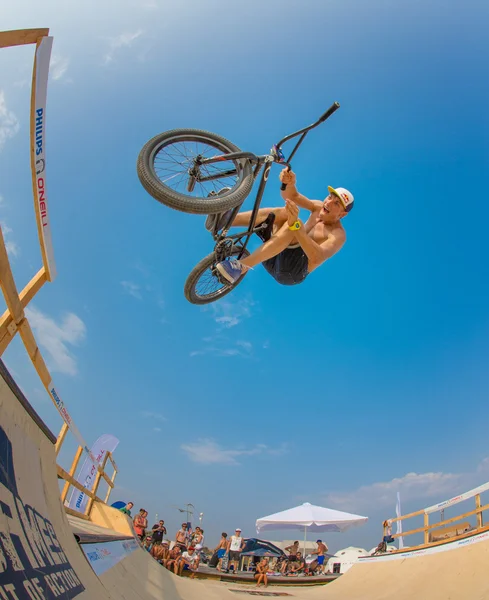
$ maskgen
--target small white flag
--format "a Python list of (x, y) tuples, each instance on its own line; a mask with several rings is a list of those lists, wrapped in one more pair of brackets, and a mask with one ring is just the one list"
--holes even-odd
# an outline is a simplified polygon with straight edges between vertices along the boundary
[[(401, 507), (400, 492), (397, 492), (396, 513), (397, 518), (401, 517)], [(397, 527), (396, 534), (402, 534), (402, 521), (397, 521)], [(402, 549), (404, 546), (403, 540), (403, 536), (402, 535), (398, 538), (399, 544), (399, 549)]]

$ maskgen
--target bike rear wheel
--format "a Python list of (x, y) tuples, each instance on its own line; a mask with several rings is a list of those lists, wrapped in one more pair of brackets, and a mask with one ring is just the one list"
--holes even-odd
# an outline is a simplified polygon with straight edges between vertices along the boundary
[[(226, 211), (242, 204), (252, 189), (253, 183), (253, 175), (251, 165), (247, 159), (225, 160), (207, 165), (200, 165), (199, 170), (202, 177), (214, 177), (209, 181), (196, 181), (192, 191), (188, 191), (189, 171), (193, 168), (195, 159), (199, 156), (206, 158), (240, 151), (240, 149), (228, 140), (216, 134), (196, 129), (175, 129), (157, 135), (144, 145), (137, 159), (137, 171), (141, 184), (152, 197), (169, 207), (183, 212), (197, 214), (212, 214)], [(229, 191), (217, 195), (224, 187), (230, 187)], [(236, 169), (236, 175), (225, 174)]]
[[(243, 279), (247, 275), (245, 273), (233, 284), (223, 281), (216, 269), (215, 266), (219, 260), (214, 252), (200, 261), (194, 268), (189, 275), (186, 281), (184, 289), (184, 294), (186, 298), (190, 303), (200, 305), (207, 304), (218, 300), (232, 291)], [(231, 258), (239, 255), (242, 249), (236, 248), (229, 253)], [(245, 248), (242, 255), (244, 257), (250, 254)]]

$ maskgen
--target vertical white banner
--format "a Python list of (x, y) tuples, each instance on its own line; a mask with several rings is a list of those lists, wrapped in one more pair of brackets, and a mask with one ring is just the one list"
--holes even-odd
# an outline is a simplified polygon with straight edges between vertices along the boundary
[(37, 46), (35, 55), (31, 107), (31, 167), (33, 174), (33, 188), (35, 208), (43, 260), (48, 280), (53, 281), (56, 275), (56, 269), (53, 251), (46, 184), (46, 150), (45, 146), (46, 128), (46, 109), (49, 68), (53, 39), (52, 37), (44, 37)]
[[(103, 461), (107, 452), (114, 452), (120, 441), (111, 434), (104, 434), (95, 441), (91, 449), (91, 455), (95, 460), (87, 456), (76, 478), (79, 483), (90, 490), (92, 486), (97, 470), (98, 465)], [(66, 503), (69, 508), (84, 513), (86, 505), (88, 501), (88, 496), (77, 489), (73, 489), (70, 498)]]
[[(401, 507), (400, 492), (397, 492), (396, 513), (396, 515), (398, 518), (402, 516), (401, 513)], [(402, 534), (402, 521), (397, 521), (397, 527), (396, 534)], [(402, 549), (404, 546), (403, 540), (403, 536), (401, 535), (398, 539), (399, 545), (399, 549)]]

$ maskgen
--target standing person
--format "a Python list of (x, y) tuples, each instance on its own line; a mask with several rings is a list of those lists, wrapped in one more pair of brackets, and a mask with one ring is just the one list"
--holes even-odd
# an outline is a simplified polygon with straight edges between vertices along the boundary
[(218, 562), (217, 567), (217, 571), (221, 571), (223, 559), (226, 553), (227, 549), (228, 540), (227, 539), (227, 533), (223, 532), (221, 535), (221, 539), (218, 545), (214, 551), (217, 552)]
[(133, 508), (134, 504), (133, 502), (129, 502), (123, 508), (119, 509), (120, 511), (121, 512), (131, 517), (131, 509)]
[(245, 544), (244, 538), (241, 535), (241, 529), (237, 528), (235, 531), (235, 535), (231, 536), (231, 538), (228, 542), (227, 548), (227, 552), (229, 557), (228, 572), (230, 569), (231, 564), (233, 564), (233, 573), (237, 573), (237, 565), (238, 567), (241, 552)]
[(319, 574), (324, 574), (325, 562), (325, 554), (328, 549), (327, 545), (319, 539), (316, 543), (317, 543), (317, 549), (312, 554), (317, 554), (317, 562), (318, 570)]
[(280, 570), (282, 574), (284, 574), (289, 564), (290, 563), (295, 561), (296, 560), (296, 556), (298, 552), (299, 547), (299, 543), (300, 542), (296, 541), (291, 545), (290, 545), (285, 548), (286, 553), (287, 551), (289, 552), (288, 559), (284, 561), (283, 562)]
[(257, 580), (256, 587), (259, 587), (262, 582), (266, 588), (268, 584), (267, 571), (268, 573), (268, 559), (264, 557), (258, 564), (256, 568), (256, 572), (254, 578)]
[(141, 508), (138, 514), (134, 518), (133, 522), (136, 533), (142, 542), (145, 534), (145, 531), (148, 526), (147, 517), (146, 519), (148, 513), (145, 509)]
[(203, 546), (203, 539), (204, 541), (203, 530), (198, 526), (197, 526), (194, 533), (193, 533), (191, 537), (190, 543), (198, 552)]
[(187, 528), (187, 523), (182, 523), (181, 529), (177, 532), (175, 540), (175, 545), (179, 547), (182, 552), (187, 550), (189, 539), (189, 534)]
[(160, 520), (157, 524), (153, 525), (152, 529), (153, 533), (152, 534), (153, 542), (157, 543), (161, 543), (163, 540), (165, 534), (167, 534), (167, 531), (163, 520)]

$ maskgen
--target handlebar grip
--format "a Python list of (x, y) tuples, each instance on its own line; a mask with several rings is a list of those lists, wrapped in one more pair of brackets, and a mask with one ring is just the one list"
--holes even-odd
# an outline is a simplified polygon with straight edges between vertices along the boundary
[[(284, 191), (286, 189), (287, 185), (288, 184), (282, 183), (281, 186), (281, 191)], [(289, 163), (287, 166), (287, 171), (290, 171), (291, 169), (291, 167)]]
[(318, 121), (318, 122), (322, 123), (323, 122), (331, 116), (340, 106), (339, 102), (334, 102), (328, 110), (322, 115)]

